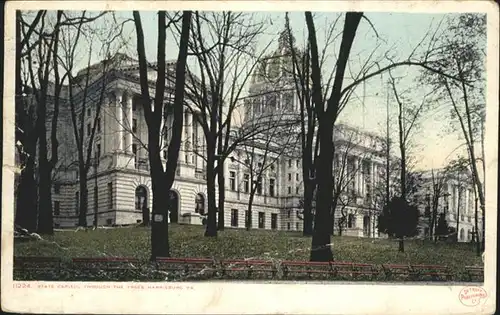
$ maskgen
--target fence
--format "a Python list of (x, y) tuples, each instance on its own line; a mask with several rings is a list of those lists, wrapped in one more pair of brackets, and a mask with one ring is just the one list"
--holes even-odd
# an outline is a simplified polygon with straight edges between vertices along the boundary
[(14, 280), (51, 280), (74, 281), (123, 281), (142, 280), (146, 281), (167, 280), (177, 281), (190, 280), (228, 279), (243, 280), (321, 280), (366, 281), (439, 281), (482, 282), (484, 277), (484, 268), (479, 266), (468, 266), (460, 270), (452, 270), (447, 266), (410, 264), (406, 265), (390, 264), (368, 264), (336, 261), (324, 262), (269, 260), (221, 260), (186, 258), (159, 258), (153, 262), (130, 258), (79, 258), (65, 259), (46, 257), (14, 257)]

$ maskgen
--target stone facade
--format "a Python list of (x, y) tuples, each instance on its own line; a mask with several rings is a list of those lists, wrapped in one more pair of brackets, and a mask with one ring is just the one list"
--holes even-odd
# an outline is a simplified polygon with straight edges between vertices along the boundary
[[(429, 236), (429, 227), (430, 221), (429, 217), (425, 215), (425, 207), (432, 209), (431, 203), (436, 193), (438, 197), (438, 206), (437, 211), (438, 215), (444, 214), (449, 227), (453, 228), (457, 234), (457, 238), (459, 242), (468, 242), (472, 241), (475, 233), (475, 201), (474, 188), (471, 181), (471, 175), (466, 172), (449, 172), (443, 169), (438, 170), (422, 172), (422, 185), (421, 192), (418, 197), (420, 201), (422, 217), (420, 221), (422, 236)], [(478, 226), (480, 234), (482, 227), (482, 220), (478, 203)]]
[[(133, 224), (142, 221), (142, 209), (146, 208), (151, 212), (152, 196), (147, 151), (147, 128), (139, 98), (140, 92), (138, 68), (136, 62), (126, 56), (118, 55), (123, 61), (113, 69), (113, 75), (107, 83), (100, 106), (100, 118), (95, 120), (98, 101), (90, 102), (85, 111), (77, 107), (78, 120), (83, 119), (84, 133), (83, 140), (88, 142), (89, 131), (96, 121), (96, 135), (93, 142), (92, 165), (88, 173), (88, 201), (87, 222), (90, 226), (94, 220), (94, 212), (97, 208), (98, 225), (112, 225)], [(252, 207), (252, 228), (302, 231), (302, 221), (300, 217), (300, 200), (303, 193), (301, 161), (296, 149), (279, 156), (274, 153), (273, 165), (262, 175), (261, 193), (256, 193)], [(348, 143), (356, 143), (350, 148), (348, 163), (352, 169), (363, 169), (363, 172), (353, 172), (349, 193), (354, 197), (345, 208), (351, 216), (343, 234), (361, 236), (377, 236), (374, 230), (377, 211), (371, 193), (375, 184), (381, 180), (384, 158), (378, 153), (381, 149), (381, 138), (346, 126), (340, 126), (335, 134), (340, 148)], [(204, 136), (195, 116), (200, 114), (186, 108), (177, 173), (172, 190), (177, 205), (171, 213), (170, 221), (188, 224), (202, 224), (203, 216), (206, 212), (207, 190), (205, 181)], [(77, 154), (69, 109), (61, 109), (59, 129), (60, 141), (60, 157), (55, 176), (53, 199), (54, 203), (54, 221), (56, 227), (74, 227), (78, 221), (79, 176), (76, 162)], [(249, 196), (248, 178), (251, 171), (242, 161), (248, 152), (246, 148), (238, 147), (232, 154), (233, 159), (226, 159), (224, 166), (225, 182), (225, 223), (227, 227), (244, 228)], [(165, 131), (162, 158), (166, 158), (171, 117), (167, 116), (163, 123)], [(297, 109), (297, 98), (293, 97), (293, 105), (285, 105), (282, 100), (278, 103), (293, 110)], [(263, 149), (259, 147), (252, 151), (257, 158), (264, 154)], [(171, 98), (171, 82), (167, 82), (167, 103)], [(91, 99), (98, 99), (99, 88), (92, 91), (97, 94)], [(169, 72), (173, 69), (173, 63), (168, 63)], [(154, 70), (150, 74), (150, 79), (154, 79)], [(97, 85), (99, 78), (92, 81)], [(337, 153), (342, 156), (342, 148)]]

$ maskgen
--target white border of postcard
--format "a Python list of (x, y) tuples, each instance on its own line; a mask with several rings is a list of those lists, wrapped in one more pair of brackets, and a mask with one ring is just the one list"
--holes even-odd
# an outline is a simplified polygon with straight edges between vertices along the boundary
[[(3, 120), (4, 131), (2, 177), (2, 244), (1, 303), (3, 311), (25, 313), (50, 313), (151, 314), (192, 314), (213, 313), (270, 314), (426, 314), (435, 313), (458, 314), (492, 314), (495, 309), (496, 285), (496, 237), (498, 122), (498, 6), (488, 1), (260, 1), (55, 1), (8, 1), (5, 7), (5, 38)], [(486, 230), (485, 279), (484, 285), (469, 287), (465, 285), (402, 285), (362, 283), (336, 284), (263, 283), (213, 282), (191, 283), (166, 283), (155, 289), (148, 288), (148, 283), (33, 282), (16, 282), (12, 280), (13, 245), (14, 112), (14, 78), (12, 68), (15, 58), (15, 13), (16, 9), (27, 10), (49, 9), (84, 10), (169, 10), (188, 9), (213, 10), (306, 11), (362, 11), (427, 13), (442, 12), (488, 12), (487, 91), (486, 154), (487, 158), (486, 191)], [(462, 290), (483, 288), (487, 295), (477, 306), (469, 307), (463, 305), (459, 299)], [(52, 284), (52, 288), (37, 288), (44, 284)]]

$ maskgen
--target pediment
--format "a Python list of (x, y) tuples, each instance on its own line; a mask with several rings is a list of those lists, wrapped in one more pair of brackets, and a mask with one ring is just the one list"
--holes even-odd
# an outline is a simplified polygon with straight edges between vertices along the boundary
[[(127, 75), (127, 76), (135, 78), (138, 80), (140, 79), (140, 74), (139, 69), (137, 64), (136, 66), (131, 68), (121, 70)], [(156, 82), (158, 75), (158, 73), (155, 66), (153, 65), (148, 68), (147, 77), (148, 77), (148, 81), (152, 82)], [(172, 67), (167, 67), (167, 75), (166, 80), (167, 84), (165, 85), (169, 86), (169, 80), (170, 82), (169, 77), (172, 78), (175, 76), (175, 69), (170, 68)]]

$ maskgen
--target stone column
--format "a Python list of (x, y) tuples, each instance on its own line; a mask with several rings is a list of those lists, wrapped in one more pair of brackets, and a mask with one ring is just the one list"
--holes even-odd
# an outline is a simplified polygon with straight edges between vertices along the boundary
[(116, 93), (115, 105), (115, 120), (116, 128), (114, 128), (115, 132), (114, 138), (115, 140), (115, 149), (119, 151), (123, 151), (123, 130), (124, 132), (123, 123), (123, 108), (122, 104), (123, 96), (123, 92), (118, 90), (114, 92)]
[(187, 122), (186, 126), (187, 130), (187, 140), (189, 144), (187, 150), (186, 154), (188, 155), (188, 164), (193, 164), (193, 156), (192, 158), (193, 152), (193, 144), (194, 146), (193, 137), (193, 116), (191, 112), (187, 110)]
[(359, 195), (362, 195), (362, 162), (361, 158), (357, 157), (356, 160), (356, 167), (357, 171), (356, 173), (358, 181), (358, 186), (357, 191)]
[[(185, 163), (186, 159), (185, 158), (185, 153), (187, 152), (186, 135), (187, 122), (186, 111), (183, 111), (182, 116), (183, 114), (183, 128), (181, 134), (181, 144), (179, 150), (179, 160), (178, 158), (179, 163)], [(167, 127), (172, 128), (173, 123), (173, 119), (172, 117), (171, 122)]]
[(378, 184), (379, 180), (379, 172), (378, 165), (375, 161), (373, 164), (373, 183), (374, 187)]
[(469, 211), (473, 219), (474, 219), (475, 215), (474, 201), (475, 203), (474, 195), (473, 191), (470, 189), (468, 189), (469, 193), (469, 203), (468, 208), (469, 206)]
[(360, 164), (360, 168), (361, 186), (361, 194), (364, 198), (366, 195), (366, 181), (365, 183), (366, 178), (366, 174), (364, 174), (364, 161), (365, 160), (361, 159)]
[(464, 189), (464, 195), (465, 193), (464, 204), (465, 213), (468, 217), (470, 209), (469, 208), (469, 197), (470, 199), (469, 190), (465, 188)]
[(455, 213), (454, 205), (455, 201), (455, 195), (454, 186), (452, 182), (450, 182), (449, 185), (449, 194), (448, 198), (449, 202), (448, 207), (450, 215), (451, 218), (452, 216), (452, 214)]
[[(200, 166), (200, 157), (197, 155), (200, 153), (200, 147), (199, 132), (196, 119), (192, 113), (192, 128), (193, 138), (194, 140), (192, 146), (193, 144), (193, 153), (195, 165), (195, 167), (197, 170)], [(198, 154), (195, 154), (194, 152), (195, 148), (198, 153)]]
[[(230, 188), (228, 187), (229, 179), (229, 165), (230, 161), (231, 160), (227, 159), (224, 161), (223, 168), (224, 184), (224, 188), (226, 189)], [(238, 184), (237, 177), (235, 177), (235, 182), (236, 188)]]
[(372, 199), (372, 201), (374, 197), (375, 185), (375, 175), (376, 167), (374, 162), (372, 161), (374, 160), (370, 160), (370, 177), (371, 191), (369, 192)]
[[(350, 179), (354, 181), (354, 191), (357, 192), (358, 188), (358, 180), (356, 168), (357, 166), (357, 161), (355, 156), (352, 156), (352, 169), (354, 173), (354, 174), (350, 175), (354, 178)], [(348, 159), (346, 163), (349, 163), (349, 159), (347, 156)]]
[(112, 151), (110, 139), (111, 139), (111, 135), (112, 133), (110, 127), (111, 127), (110, 122), (111, 121), (110, 116), (110, 99), (109, 95), (105, 94), (101, 109), (102, 129), (102, 146), (103, 154), (105, 154)]
[(126, 115), (127, 121), (125, 125), (128, 130), (124, 131), (126, 132), (126, 151), (131, 154), (134, 152), (132, 152), (133, 136), (133, 104), (132, 106), (133, 98), (130, 92), (127, 96), (126, 111)]
[[(452, 186), (453, 196), (453, 212), (455, 215), (459, 214), (457, 213), (458, 203), (458, 192), (457, 185), (453, 184)], [(458, 216), (457, 219), (458, 221)]]

